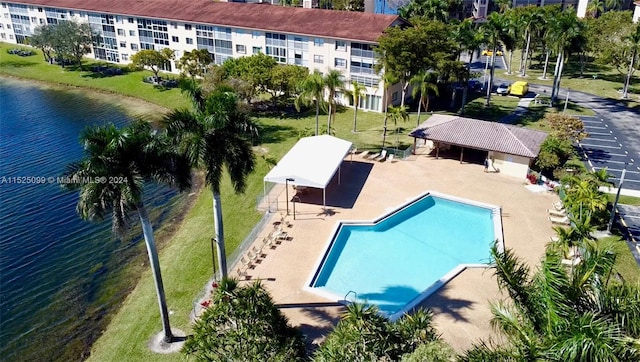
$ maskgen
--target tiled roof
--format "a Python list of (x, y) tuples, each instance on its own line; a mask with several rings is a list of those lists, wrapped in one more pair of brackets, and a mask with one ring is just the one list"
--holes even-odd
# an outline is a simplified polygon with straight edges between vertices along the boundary
[(422, 138), (454, 145), (476, 149), (493, 151), (532, 158), (537, 157), (541, 145), (547, 137), (547, 133), (516, 126), (455, 116), (435, 114), (411, 132), (410, 137)]
[(127, 15), (233, 27), (327, 37), (368, 42), (375, 42), (387, 27), (408, 23), (399, 16), (354, 12), (285, 7), (267, 4), (251, 4), (220, 2), (209, 0), (49, 0), (16, 0), (7, 2), (34, 6), (51, 7), (82, 11), (88, 11), (111, 14)]

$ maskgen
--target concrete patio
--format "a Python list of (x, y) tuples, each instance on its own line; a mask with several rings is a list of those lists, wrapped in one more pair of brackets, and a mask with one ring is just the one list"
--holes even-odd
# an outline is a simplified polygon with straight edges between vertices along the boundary
[[(263, 279), (275, 302), (289, 319), (291, 324), (301, 328), (312, 345), (317, 345), (339, 320), (343, 307), (339, 304), (303, 290), (337, 222), (350, 219), (362, 220), (378, 217), (389, 208), (397, 206), (425, 191), (430, 190), (501, 206), (505, 247), (515, 250), (516, 254), (532, 266), (537, 264), (544, 251), (545, 244), (554, 233), (546, 212), (552, 203), (558, 201), (557, 195), (548, 192), (533, 193), (524, 187), (524, 181), (496, 173), (484, 173), (481, 164), (464, 163), (451, 159), (439, 159), (426, 155), (411, 156), (408, 160), (389, 162), (369, 161), (355, 155), (345, 159), (342, 168), (340, 185), (336, 176), (326, 191), (327, 207), (322, 209), (322, 190), (312, 190), (304, 194), (296, 204), (296, 216), (290, 215), (285, 219), (292, 224), (286, 228), (288, 239), (273, 247), (265, 247), (260, 261), (246, 271), (251, 279)], [(491, 335), (489, 303), (502, 297), (491, 269), (467, 269), (425, 300), (421, 305), (434, 310), (434, 322), (442, 337), (458, 351), (470, 348), (472, 344)], [(272, 197), (278, 197), (278, 205), (285, 206), (285, 192), (272, 191)], [(270, 223), (256, 239), (257, 246), (273, 229)], [(287, 212), (280, 210), (274, 214), (274, 222)], [(291, 187), (289, 197), (296, 193)], [(236, 270), (243, 265), (235, 265), (232, 270)]]

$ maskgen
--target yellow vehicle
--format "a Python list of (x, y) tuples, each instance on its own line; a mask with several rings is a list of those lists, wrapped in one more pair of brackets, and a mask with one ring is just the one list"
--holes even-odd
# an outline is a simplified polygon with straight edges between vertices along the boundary
[[(481, 54), (483, 56), (492, 56), (493, 54), (493, 50), (489, 49), (484, 49)], [(502, 56), (503, 54), (504, 53), (500, 50), (497, 50), (496, 52), (496, 56)]]
[(509, 93), (511, 95), (520, 96), (520, 97), (524, 96), (528, 93), (529, 87), (529, 86), (528, 82), (524, 81), (516, 81), (510, 86)]

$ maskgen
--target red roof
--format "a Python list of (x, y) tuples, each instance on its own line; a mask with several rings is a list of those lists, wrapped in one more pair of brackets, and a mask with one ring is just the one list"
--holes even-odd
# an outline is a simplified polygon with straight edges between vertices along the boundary
[(267, 4), (251, 4), (220, 2), (208, 0), (188, 0), (184, 1), (174, 0), (16, 0), (7, 2), (12, 3), (67, 9), (78, 11), (87, 11), (119, 15), (127, 15), (151, 18), (260, 30), (344, 39), (375, 43), (387, 27), (408, 23), (399, 16), (354, 12), (286, 7)]

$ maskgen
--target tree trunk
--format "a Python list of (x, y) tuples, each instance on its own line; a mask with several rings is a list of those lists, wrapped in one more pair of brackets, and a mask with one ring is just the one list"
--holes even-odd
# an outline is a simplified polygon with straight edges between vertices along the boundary
[(487, 95), (486, 99), (485, 106), (489, 106), (490, 104), (491, 93), (493, 85), (494, 77), (495, 63), (495, 59), (496, 47), (494, 44), (493, 51), (493, 52), (491, 60), (491, 66), (489, 78), (489, 82), (487, 91)]
[(319, 130), (319, 101), (316, 97), (315, 104), (316, 102), (316, 112), (315, 121), (316, 119), (315, 135), (318, 136)]
[(553, 84), (551, 101), (552, 105), (556, 102), (558, 93), (559, 92), (560, 82), (561, 77), (563, 68), (564, 58), (564, 52), (561, 51), (558, 58), (558, 63), (556, 67), (556, 73), (554, 76), (554, 80)]
[(357, 131), (357, 119), (358, 105), (356, 100), (354, 99), (355, 108), (354, 112), (354, 116), (353, 131), (355, 134)]
[(512, 68), (513, 54), (513, 50), (511, 51), (509, 51), (509, 61), (507, 73), (509, 75), (513, 74), (512, 73)]
[(462, 98), (462, 102), (460, 110), (459, 109), (458, 114), (464, 114), (464, 108), (467, 100), (468, 84), (463, 90)]
[(562, 51), (559, 51), (556, 62), (554, 71), (554, 75), (552, 83), (551, 101), (552, 105), (555, 100), (556, 86), (557, 79), (559, 71), (560, 63), (561, 61)]
[(330, 100), (328, 107), (328, 123), (327, 134), (331, 135), (331, 130), (330, 132), (331, 127), (332, 109), (332, 104)]
[(531, 36), (530, 32), (528, 32), (527, 39), (526, 47), (524, 57), (524, 63), (522, 64), (522, 68), (521, 73), (522, 77), (526, 77), (527, 65), (527, 59), (529, 54), (530, 40)]
[(627, 99), (628, 97), (628, 90), (630, 83), (631, 78), (634, 72), (634, 67), (635, 59), (637, 55), (637, 50), (638, 49), (634, 48), (628, 72), (624, 83), (622, 99)]
[(401, 107), (404, 107), (405, 101), (406, 91), (408, 87), (409, 83), (407, 82), (403, 82), (401, 94), (402, 98), (401, 99)]
[(167, 343), (171, 343), (174, 337), (171, 330), (168, 311), (159, 262), (159, 259), (154, 238), (153, 229), (143, 203), (138, 203), (136, 207), (138, 211), (142, 227), (143, 235), (147, 249), (157, 294), (161, 318), (162, 320), (164, 337), (163, 340)]
[(551, 50), (547, 49), (546, 53), (544, 66), (542, 78), (544, 80), (548, 79), (547, 76), (548, 63), (549, 61), (550, 51)]
[(450, 109), (453, 109), (455, 105), (456, 91), (456, 86), (452, 87), (452, 94), (450, 104)]
[(218, 262), (220, 274), (222, 279), (226, 278), (228, 273), (227, 266), (225, 246), (224, 236), (224, 232), (222, 216), (222, 209), (221, 204), (220, 193), (212, 190), (213, 196), (213, 211), (215, 234), (216, 245), (218, 257)]
[[(417, 126), (421, 125), (420, 124), (420, 122), (421, 108), (423, 95), (421, 93), (418, 105), (417, 120)], [(428, 93), (427, 96), (428, 98)]]

